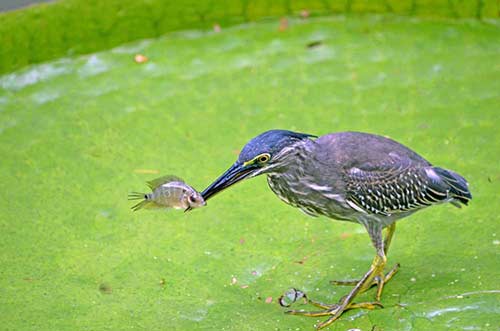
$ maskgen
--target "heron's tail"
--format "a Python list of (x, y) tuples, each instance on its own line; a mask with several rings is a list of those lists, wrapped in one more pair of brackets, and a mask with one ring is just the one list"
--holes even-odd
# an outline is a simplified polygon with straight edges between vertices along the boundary
[(469, 188), (469, 184), (463, 177), (456, 173), (452, 171), (437, 167), (433, 167), (433, 169), (438, 176), (439, 176), (443, 183), (447, 186), (447, 190), (449, 193), (450, 202), (456, 206), (460, 208), (460, 203), (466, 205), (472, 198)]

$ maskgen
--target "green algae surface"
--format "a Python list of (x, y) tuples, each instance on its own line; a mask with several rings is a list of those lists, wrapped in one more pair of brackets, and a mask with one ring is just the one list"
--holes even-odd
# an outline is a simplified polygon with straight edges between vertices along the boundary
[[(382, 16), (338, 16), (280, 23), (276, 20), (225, 28), (220, 32), (192, 30), (170, 34), (154, 40), (145, 40), (87, 56), (60, 59), (0, 77), (0, 171), (1, 181), (0, 302), (1, 330), (311, 330), (318, 319), (284, 315), (276, 300), (287, 288), (298, 287), (320, 301), (335, 302), (349, 289), (330, 285), (329, 280), (359, 278), (368, 268), (375, 253), (362, 226), (309, 217), (279, 201), (268, 188), (264, 177), (248, 180), (211, 199), (206, 207), (187, 213), (176, 211), (131, 211), (127, 193), (145, 189), (145, 181), (167, 174), (176, 174), (201, 191), (234, 161), (241, 147), (252, 137), (274, 127), (322, 135), (333, 131), (358, 130), (386, 135), (406, 144), (437, 165), (457, 171), (469, 180), (474, 198), (469, 207), (458, 209), (448, 205), (429, 208), (399, 222), (389, 256), (389, 266), (400, 261), (402, 268), (384, 290), (384, 309), (348, 311), (330, 330), (497, 330), (500, 320), (499, 256), (500, 241), (498, 196), (500, 151), (499, 110), (500, 51), (498, 22), (424, 20)], [(133, 59), (138, 52), (150, 59), (139, 65)], [(373, 300), (374, 290), (360, 296), (360, 300)]]
[(217, 23), (227, 26), (269, 17), (299, 15), (304, 9), (312, 16), (323, 16), (341, 13), (387, 13), (420, 17), (493, 19), (500, 18), (500, 3), (496, 0), (322, 0), (251, 0), (187, 0), (175, 1), (153, 0), (142, 1), (132, 0), (54, 0), (47, 3), (33, 5), (25, 8), (0, 14), (0, 74), (7, 73), (27, 65), (46, 61), (65, 56), (91, 53), (116, 46), (126, 42), (148, 38), (156, 38), (166, 33), (190, 28), (207, 29)]

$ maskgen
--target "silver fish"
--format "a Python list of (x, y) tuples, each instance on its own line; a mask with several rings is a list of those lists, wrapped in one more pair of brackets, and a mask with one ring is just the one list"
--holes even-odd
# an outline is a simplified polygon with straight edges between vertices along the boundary
[(183, 180), (175, 176), (168, 175), (146, 182), (152, 191), (151, 193), (147, 193), (133, 192), (129, 194), (129, 200), (144, 200), (130, 208), (135, 211), (143, 208), (147, 209), (164, 208), (169, 208), (190, 210), (191, 209), (201, 207), (207, 205), (200, 193), (190, 186), (186, 184)]

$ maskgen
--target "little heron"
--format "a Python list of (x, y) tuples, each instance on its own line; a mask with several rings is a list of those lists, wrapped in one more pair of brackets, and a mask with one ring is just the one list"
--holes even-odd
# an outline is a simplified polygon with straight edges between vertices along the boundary
[[(458, 207), (466, 205), (472, 198), (467, 181), (455, 172), (433, 165), (415, 152), (395, 141), (381, 136), (358, 132), (340, 132), (317, 137), (313, 135), (283, 130), (270, 130), (259, 135), (248, 142), (233, 165), (201, 193), (205, 201), (219, 192), (242, 180), (265, 174), (270, 188), (284, 202), (298, 208), (310, 216), (325, 216), (333, 219), (359, 223), (365, 227), (377, 253), (369, 269), (360, 280), (352, 281), (333, 281), (336, 285), (352, 285), (353, 289), (336, 303), (330, 304), (309, 300), (311, 304), (322, 309), (317, 311), (289, 310), (290, 314), (310, 316), (327, 316), (326, 320), (316, 327), (321, 328), (328, 326), (340, 317), (344, 311), (356, 308), (372, 309), (381, 305), (380, 300), (384, 286), (397, 271), (399, 264), (395, 265), (388, 273), (384, 274), (389, 246), (395, 230), (395, 222), (419, 210), (432, 205), (449, 202)], [(377, 288), (374, 302), (354, 303), (355, 297), (373, 286)], [(385, 238), (382, 233), (385, 228)]]

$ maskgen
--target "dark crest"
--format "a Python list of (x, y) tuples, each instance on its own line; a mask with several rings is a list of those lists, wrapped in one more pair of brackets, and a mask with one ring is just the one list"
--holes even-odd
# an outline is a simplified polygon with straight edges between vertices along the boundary
[(312, 137), (313, 139), (318, 137), (314, 135), (294, 132), (285, 130), (271, 130), (263, 133), (252, 139), (245, 145), (238, 158), (238, 162), (244, 162), (252, 159), (256, 156), (263, 153), (268, 153), (272, 155), (285, 147), (290, 145), (298, 141)]

